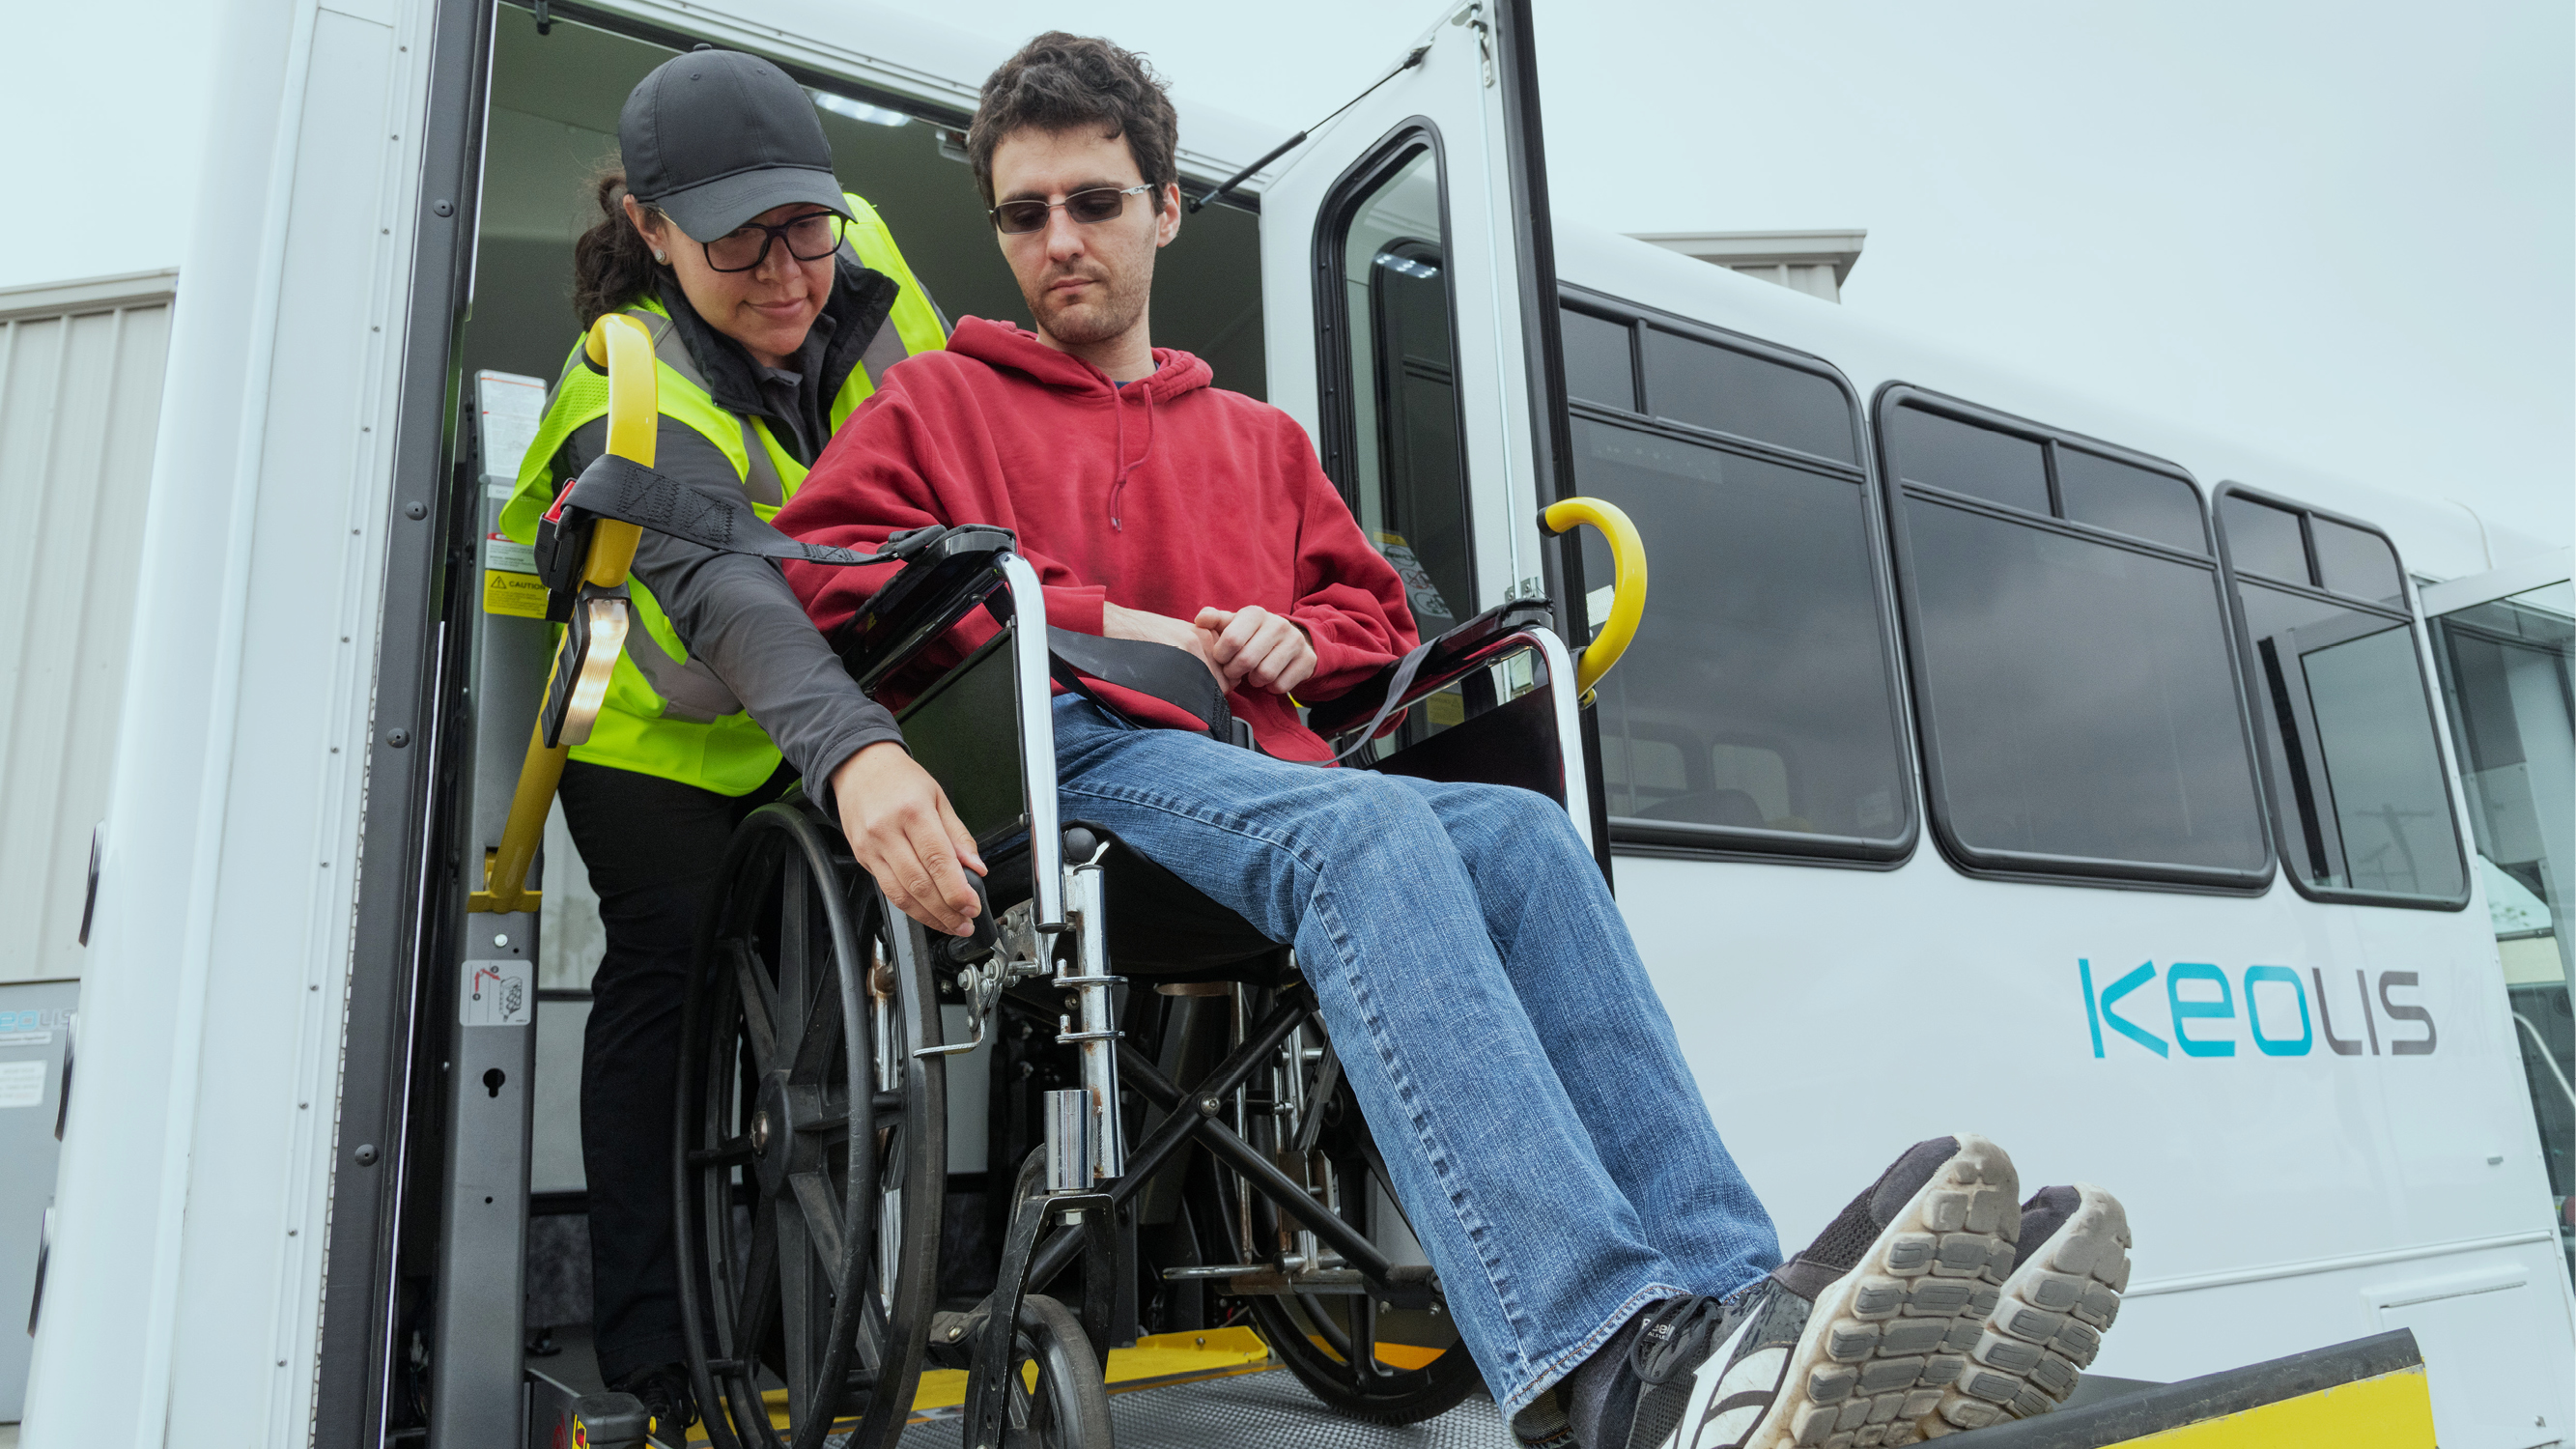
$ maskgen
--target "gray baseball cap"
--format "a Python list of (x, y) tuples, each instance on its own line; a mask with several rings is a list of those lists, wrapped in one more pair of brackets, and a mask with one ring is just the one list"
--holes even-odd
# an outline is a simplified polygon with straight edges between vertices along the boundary
[(833, 170), (832, 154), (809, 95), (779, 67), (760, 57), (703, 46), (658, 66), (633, 89), (621, 112), (618, 137), (628, 188), (637, 200), (660, 207), (686, 235), (701, 242), (714, 240), (774, 207), (804, 201), (846, 215), (848, 208)]

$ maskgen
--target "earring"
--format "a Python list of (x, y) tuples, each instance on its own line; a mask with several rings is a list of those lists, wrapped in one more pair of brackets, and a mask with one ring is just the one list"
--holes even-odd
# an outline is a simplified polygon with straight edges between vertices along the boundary
[(653, 257), (657, 264), (667, 264), (668, 258), (666, 253), (661, 249), (655, 248), (652, 253)]

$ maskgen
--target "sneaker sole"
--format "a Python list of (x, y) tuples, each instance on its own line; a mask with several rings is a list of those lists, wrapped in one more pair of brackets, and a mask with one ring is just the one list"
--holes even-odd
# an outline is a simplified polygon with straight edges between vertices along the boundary
[(1983, 1137), (1961, 1134), (1957, 1151), (1908, 1202), (1851, 1269), (1820, 1295), (1780, 1383), (1779, 1395), (1745, 1449), (1872, 1449), (1915, 1442), (1969, 1364), (1969, 1353), (1998, 1304), (2018, 1236), (2020, 1191), (2010, 1157)]
[(2018, 1265), (2002, 1285), (1999, 1303), (1984, 1320), (1967, 1367), (1923, 1428), (1927, 1436), (1982, 1427), (2003, 1417), (2024, 1418), (2053, 1410), (2065, 1401), (2098, 1352), (2101, 1336), (2115, 1320), (2129, 1277), (2131, 1236), (2122, 1205), (2110, 1194), (2089, 1184), (2075, 1183), (2080, 1206), (2049, 1241), (2042, 1258)]

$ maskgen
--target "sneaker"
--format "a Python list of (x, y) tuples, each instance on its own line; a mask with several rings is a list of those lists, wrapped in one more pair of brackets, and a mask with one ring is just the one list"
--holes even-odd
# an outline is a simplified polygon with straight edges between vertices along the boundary
[(1679, 1449), (1863, 1449), (1906, 1444), (1947, 1430), (1936, 1411), (1966, 1366), (2012, 1262), (2019, 1226), (2018, 1183), (2008, 1155), (1985, 1138), (1964, 1135), (1919, 1142), (1843, 1210), (1814, 1243), (1737, 1302), (1732, 1337), (1711, 1357), (1687, 1412)]
[(1552, 1388), (1543, 1393), (1530, 1405), (1513, 1416), (1510, 1426), (1518, 1449), (1582, 1449), (1565, 1415), (1558, 1389)]
[(610, 1391), (632, 1395), (643, 1404), (651, 1420), (651, 1436), (672, 1444), (686, 1443), (687, 1431), (697, 1421), (698, 1415), (688, 1369), (685, 1364), (669, 1363), (631, 1371), (607, 1386)]
[(1985, 1317), (1967, 1369), (1944, 1397), (1937, 1416), (1946, 1428), (1975, 1429), (2003, 1417), (2024, 1418), (2053, 1410), (2065, 1401), (2098, 1352), (2101, 1337), (2116, 1317), (2129, 1276), (2131, 1236), (2121, 1203), (2100, 1188), (2080, 1183), (2043, 1188), (2021, 1206), (2021, 1240), (2015, 1268), (2002, 1284), (1999, 1305)]
[(1565, 1396), (1572, 1437), (1586, 1449), (1655, 1449), (1670, 1444), (1695, 1386), (1695, 1375), (1735, 1326), (1736, 1319), (1715, 1297), (1685, 1296), (1655, 1301), (1631, 1317), (1607, 1343), (1568, 1377)]

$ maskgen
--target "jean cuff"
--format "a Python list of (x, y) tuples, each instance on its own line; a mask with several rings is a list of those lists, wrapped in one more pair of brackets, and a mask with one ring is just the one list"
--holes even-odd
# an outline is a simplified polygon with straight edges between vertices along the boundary
[(1501, 1400), (1497, 1408), (1506, 1422), (1548, 1389), (1559, 1383), (1607, 1343), (1631, 1317), (1658, 1300), (1688, 1295), (1687, 1290), (1656, 1281), (1638, 1289), (1581, 1341), (1543, 1362)]

